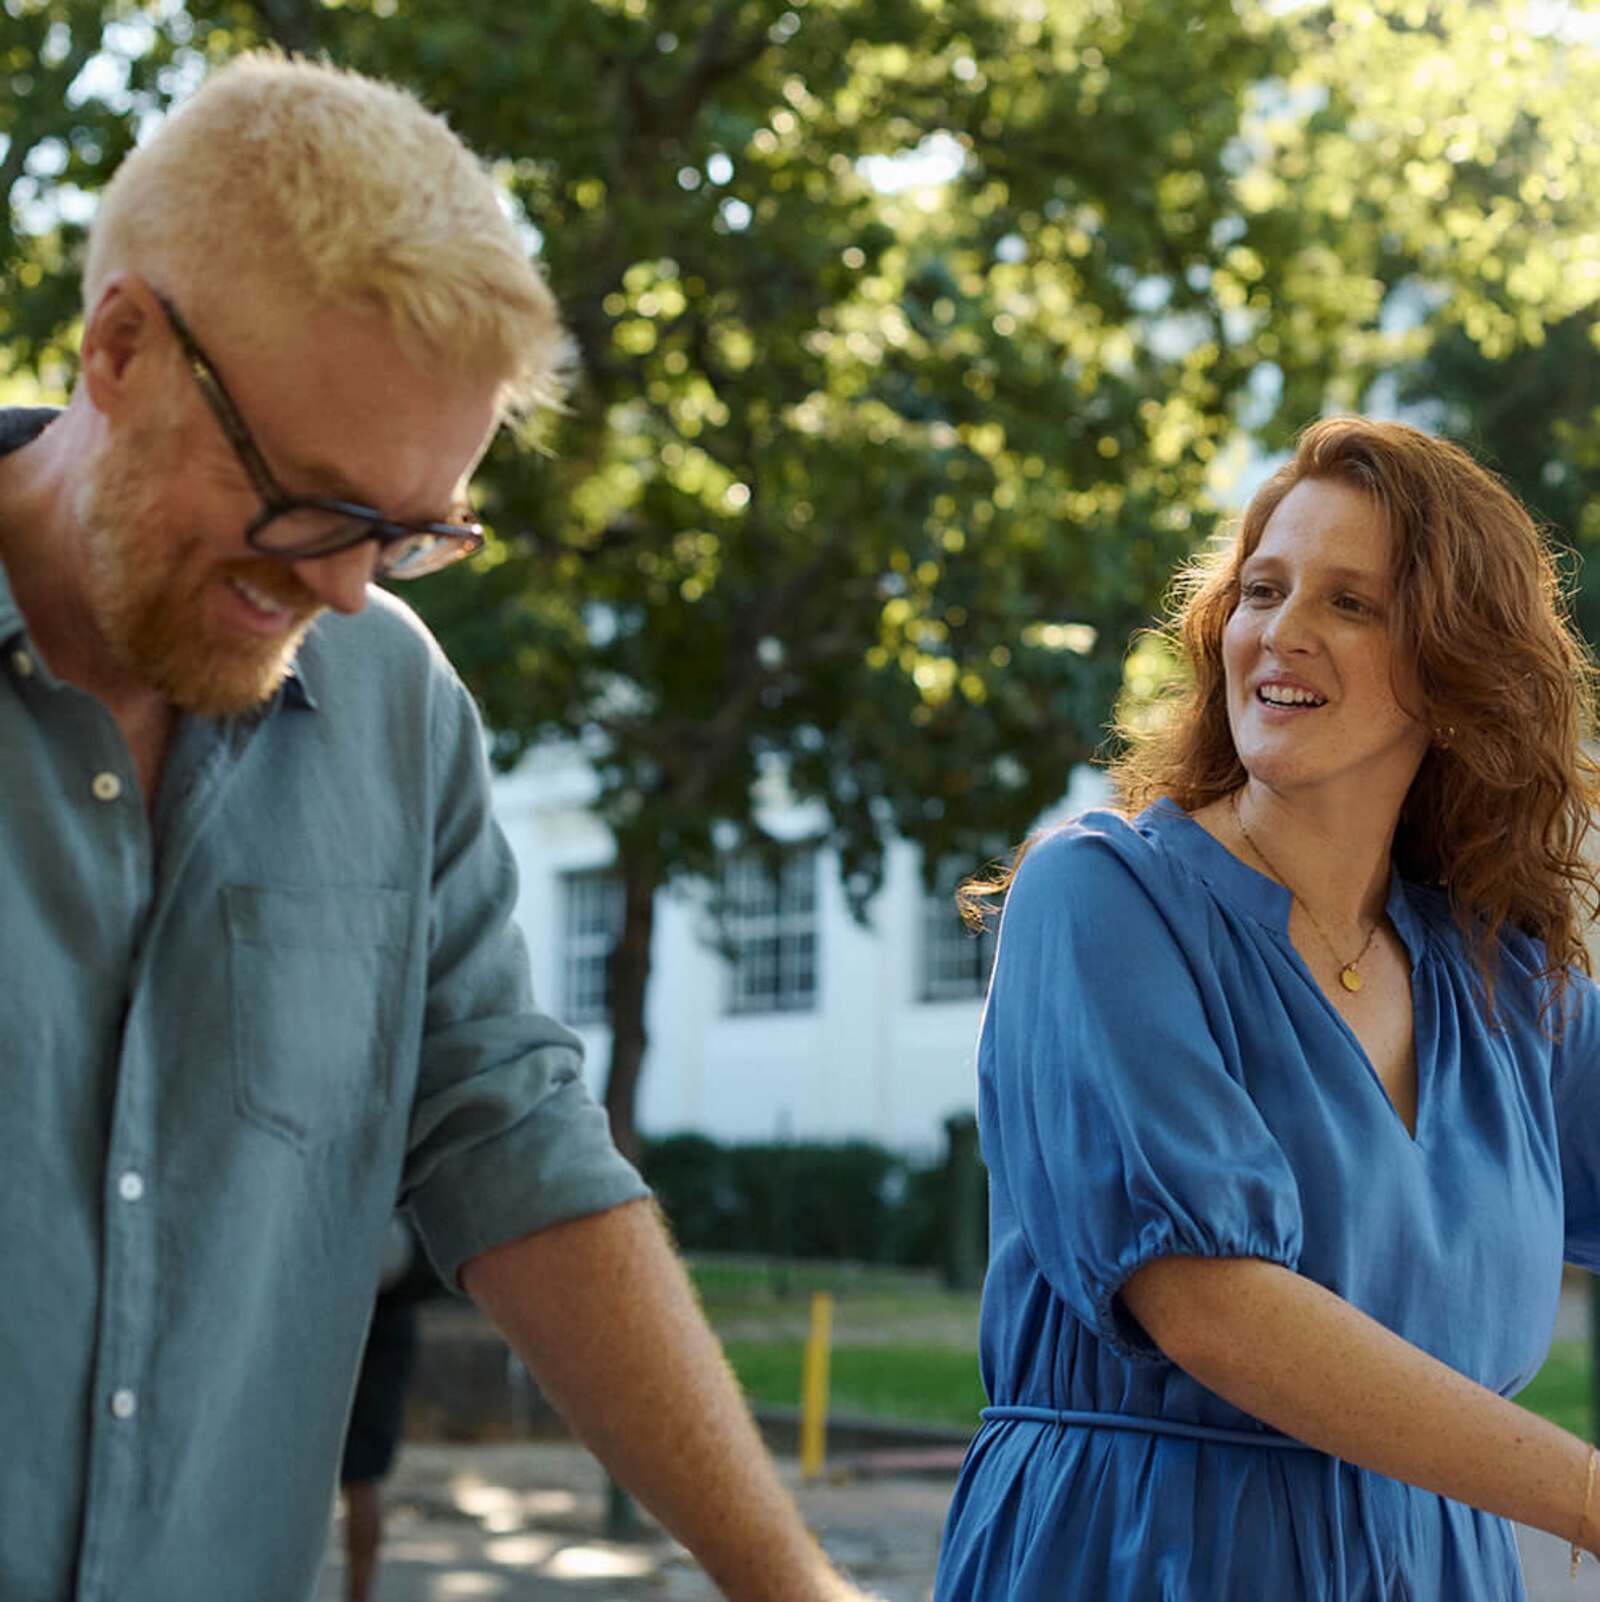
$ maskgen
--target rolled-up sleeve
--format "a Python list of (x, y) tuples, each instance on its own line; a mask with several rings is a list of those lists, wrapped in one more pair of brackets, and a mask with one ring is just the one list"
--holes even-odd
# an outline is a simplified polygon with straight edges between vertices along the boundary
[(464, 689), (455, 681), (434, 707), (432, 742), (437, 804), (427, 963), (427, 996), (418, 1076), (401, 1189), (434, 1267), (454, 1287), (462, 1264), (482, 1251), (562, 1221), (596, 1213), (650, 1194), (638, 1172), (615, 1150), (607, 1118), (582, 1083), (580, 1043), (572, 1033), (535, 1007), (522, 933), (512, 919), (518, 885), (512, 854), (490, 811), (488, 773), (477, 716)]

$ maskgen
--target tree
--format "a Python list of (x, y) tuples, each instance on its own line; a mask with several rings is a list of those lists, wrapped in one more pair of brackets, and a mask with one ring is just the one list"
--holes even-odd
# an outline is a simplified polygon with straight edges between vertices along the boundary
[(1459, 331), (1434, 342), (1425, 355), (1402, 371), (1401, 400), (1423, 408), (1434, 425), (1465, 442), (1504, 479), (1567, 554), (1574, 617), (1592, 648), (1600, 643), (1600, 568), (1582, 559), (1600, 540), (1600, 356), (1593, 313), (1570, 317), (1544, 331), (1541, 343), (1524, 345), (1493, 359)]
[[(0, 220), (0, 371), (38, 372), (62, 361), (61, 335), (79, 310), (74, 259), (81, 244), (93, 197), (132, 145), (137, 117), (163, 100), (155, 82), (170, 55), (138, 21), (120, 18), (116, 10), (76, 0), (42, 5), (11, 3), (0, 8), (0, 195), (6, 201)], [(89, 70), (97, 58), (104, 68), (97, 74)]]
[[(1272, 27), (1220, 3), (1088, 7), (819, 0), (797, 5), (680, 3), (555, 6), (508, 21), (410, 6), (405, 30), (342, 35), (343, 57), (428, 83), (479, 148), (500, 151), (581, 346), (581, 363), (551, 459), (501, 451), (485, 480), (503, 543), (483, 570), (429, 596), (430, 614), (479, 689), (506, 756), (546, 736), (584, 739), (601, 777), (600, 808), (616, 839), (627, 915), (614, 966), (608, 1110), (626, 1145), (643, 1046), (651, 906), (673, 876), (715, 873), (720, 848), (762, 842), (756, 783), (776, 766), (797, 798), (821, 803), (856, 906), (869, 902), (891, 831), (916, 839), (931, 864), (953, 853), (975, 861), (1016, 839), (1103, 736), (1127, 634), (1147, 619), (1173, 562), (1194, 539), (1206, 468), (1259, 356), (1231, 328), (1218, 287), (1242, 258), (1228, 167), (1249, 85), (1275, 68)], [(948, 161), (939, 186), (896, 190), (908, 151)], [(487, 83), (481, 48), (452, 59), (440, 42), (451, 25), (496, 42)], [(565, 70), (537, 78), (529, 64), (558, 59)]]
[[(1248, 424), (1274, 439), (1449, 323), (1479, 342), (1525, 339), (1589, 303), (1542, 263), (1577, 260), (1561, 213), (1529, 272), (1490, 275), (1510, 229), (1545, 218), (1553, 192), (1506, 191), (1497, 153), (1506, 125), (1463, 105), (1465, 74), (1504, 46), (1506, 97), (1565, 142), (1550, 160), (1574, 187), (1592, 148), (1579, 137), (1592, 86), (1547, 27), (1495, 42), (1484, 5), (1406, 3), (1381, 14), (1352, 0), (1301, 11), (1241, 0), (559, 0), (517, 9), (471, 0), (261, 0), (259, 7), (194, 0), (186, 12), (141, 5), (134, 77), (159, 92), (190, 66), (268, 36), (413, 85), (489, 157), (542, 254), (579, 345), (570, 401), (536, 452), (502, 439), (483, 470), (484, 510), (500, 537), (469, 573), (439, 578), (420, 599), (483, 702), (502, 761), (545, 739), (579, 739), (594, 761), (625, 887), (626, 923), (613, 967), (610, 1112), (623, 1145), (631, 1145), (655, 891), (682, 875), (712, 875), (727, 844), (763, 845), (757, 782), (774, 770), (826, 817), (854, 905), (866, 910), (891, 832), (973, 863), (1020, 836), (1102, 738), (1129, 633), (1148, 620), (1172, 564), (1212, 527), (1206, 481), (1220, 450)], [(60, 269), (71, 238), (22, 229), (6, 270)], [(36, 149), (78, 139), (79, 110), (66, 100)]]
[(1354, 289), (1360, 300), (1345, 309), (1338, 395), (1354, 402), (1372, 377), (1457, 329), (1491, 357), (1541, 340), (1545, 329), (1593, 306), (1600, 279), (1600, 202), (1592, 179), (1600, 157), (1591, 120), (1600, 68), (1595, 42), (1600, 15), (1592, 4), (1484, 3), (1480, 0), (1329, 0), (1295, 13), (1294, 67), (1266, 96), (1255, 130), (1258, 159), (1240, 183), (1245, 205), (1294, 217), (1306, 240), (1295, 300), (1302, 312)]
[(1340, 0), (1302, 18), (1320, 48), (1302, 50), (1292, 93), (1315, 114), (1279, 123), (1257, 186), (1297, 187), (1306, 229), (1343, 252), (1345, 271), (1369, 279), (1376, 312), (1345, 365), (1344, 396), (1355, 401), (1383, 373), (1392, 379), (1390, 403), (1465, 442), (1498, 471), (1571, 552), (1576, 616), (1591, 641), (1600, 641), (1600, 573), (1580, 560), (1600, 536), (1600, 150), (1592, 119), (1600, 84), (1600, 10), (1591, 4), (1486, 6), (1461, 0), (1376, 7)]

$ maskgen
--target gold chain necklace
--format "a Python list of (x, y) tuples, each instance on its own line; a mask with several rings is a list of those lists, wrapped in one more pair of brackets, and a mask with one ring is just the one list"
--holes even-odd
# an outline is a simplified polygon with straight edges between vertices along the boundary
[(1323, 940), (1339, 969), (1340, 984), (1351, 993), (1361, 991), (1364, 982), (1358, 970), (1359, 963), (1364, 960), (1373, 943), (1382, 920), (1375, 922), (1359, 954), (1347, 962), (1341, 959), (1331, 937), (1310, 907), (1294, 890), (1285, 877), (1266, 855), (1244, 824), (1235, 790), (1230, 796), (1233, 815), (1242, 837), (1272, 875), (1289, 891), (1292, 900), (1300, 905)]

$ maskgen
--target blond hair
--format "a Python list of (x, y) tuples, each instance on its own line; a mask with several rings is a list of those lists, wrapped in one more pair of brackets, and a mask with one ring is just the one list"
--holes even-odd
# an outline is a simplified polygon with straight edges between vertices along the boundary
[(523, 408), (554, 397), (567, 349), (553, 297), (506, 214), (485, 169), (444, 122), (405, 91), (347, 71), (259, 51), (240, 57), (213, 75), (190, 101), (123, 162), (103, 194), (91, 231), (83, 280), (84, 302), (91, 310), (112, 273), (131, 270), (172, 295), (190, 298), (202, 288), (219, 295), (240, 282), (262, 284), (327, 305), (386, 314), (400, 347), (423, 371), (499, 378), (502, 408)]

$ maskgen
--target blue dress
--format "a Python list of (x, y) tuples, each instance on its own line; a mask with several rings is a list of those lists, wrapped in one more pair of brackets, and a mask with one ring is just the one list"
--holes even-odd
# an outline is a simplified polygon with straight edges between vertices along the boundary
[(1474, 970), (1442, 895), (1393, 879), (1386, 910), (1412, 960), (1418, 1099), (1416, 1136), (1408, 1132), (1362, 1050), (1288, 940), (1289, 893), (1238, 860), (1187, 815), (1165, 802), (1133, 820), (1091, 812), (1029, 852), (1008, 897), (979, 1051), (979, 1120), (991, 1186), (991, 1259), (984, 1297), (980, 1359), (991, 1406), (967, 1456), (946, 1529), (935, 1602), (1508, 1602), (1525, 1596), (1511, 1528), (1505, 1521), (1305, 1448), (1234, 1408), (1161, 1356), (1122, 1307), (1117, 1291), (1140, 1266), (1168, 1254), (1266, 1258), (1307, 1276), (1486, 1387), (1510, 1396), (1538, 1371), (1554, 1325), (1562, 1258), (1600, 1267), (1600, 1098), (1591, 1075), (1600, 1047), (1600, 1001), (1585, 980), (1559, 1045), (1540, 1030), (1536, 944), (1508, 934), (1494, 1030), (1485, 1024)]

